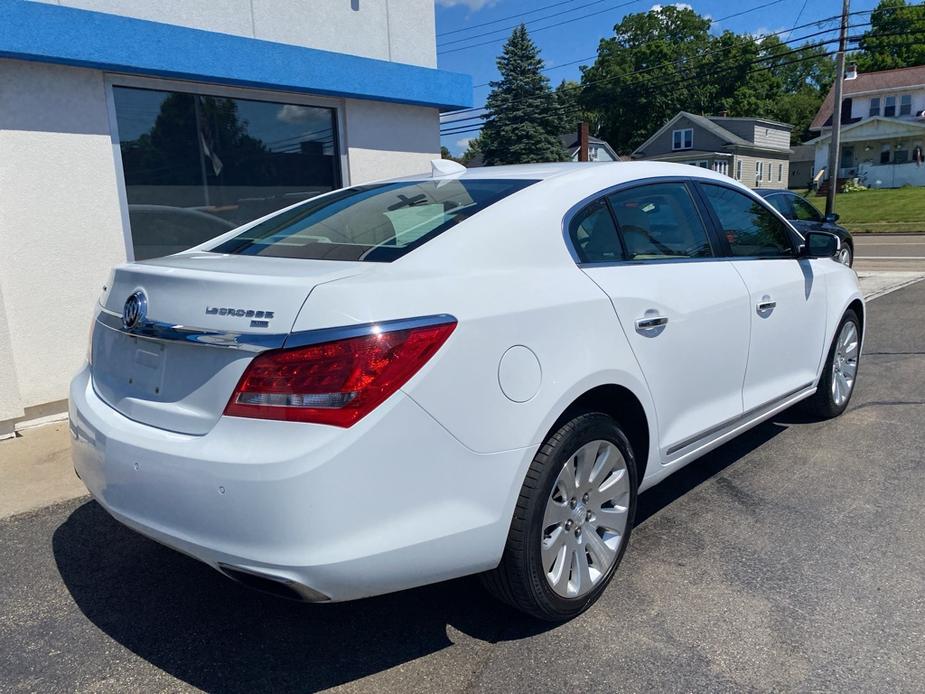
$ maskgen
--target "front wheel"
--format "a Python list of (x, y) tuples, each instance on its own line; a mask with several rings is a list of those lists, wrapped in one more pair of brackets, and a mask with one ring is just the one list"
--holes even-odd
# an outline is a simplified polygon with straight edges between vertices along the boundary
[(853, 310), (847, 310), (835, 334), (835, 338), (830, 348), (816, 392), (813, 396), (805, 401), (804, 409), (812, 416), (822, 419), (832, 418), (842, 414), (848, 405), (855, 385), (861, 349), (861, 331), (859, 318)]
[(606, 588), (623, 556), (632, 528), (636, 505), (637, 473), (631, 445), (617, 423), (608, 415), (598, 412), (577, 415), (550, 435), (533, 460), (520, 493), (500, 567), (482, 576), (484, 585), (499, 599), (530, 615), (549, 621), (562, 621), (575, 617), (593, 604)]
[(853, 264), (853, 254), (851, 246), (847, 243), (843, 243), (841, 248), (836, 255), (836, 260), (850, 268)]

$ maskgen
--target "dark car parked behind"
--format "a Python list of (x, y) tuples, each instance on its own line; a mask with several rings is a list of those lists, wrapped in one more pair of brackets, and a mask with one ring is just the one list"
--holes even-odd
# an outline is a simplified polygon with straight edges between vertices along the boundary
[(853, 263), (854, 255), (853, 239), (849, 231), (836, 223), (839, 215), (835, 214), (827, 218), (813, 205), (798, 195), (790, 191), (777, 189), (755, 189), (754, 192), (761, 196), (787, 219), (803, 235), (810, 231), (825, 231), (837, 235), (841, 241), (841, 248), (835, 259), (850, 267)]

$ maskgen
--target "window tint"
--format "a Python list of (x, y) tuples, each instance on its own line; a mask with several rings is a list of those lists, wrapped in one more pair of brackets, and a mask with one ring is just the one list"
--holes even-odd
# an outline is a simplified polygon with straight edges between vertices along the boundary
[(113, 94), (134, 254), (136, 260), (177, 253), (271, 212), (340, 187), (335, 113), (333, 109), (285, 103), (115, 86)]
[(784, 223), (772, 214), (756, 200), (740, 192), (720, 186), (705, 184), (703, 190), (720, 223), (721, 229), (729, 244), (733, 256), (744, 257), (792, 257), (793, 253), (790, 237)]
[(765, 199), (770, 205), (788, 219), (793, 219), (793, 211), (790, 206), (789, 196), (782, 194), (776, 194), (766, 197)]
[(792, 196), (791, 200), (793, 205), (795, 219), (802, 221), (811, 221), (815, 222), (822, 221), (821, 213), (810, 203), (796, 196)]
[(664, 183), (642, 186), (615, 193), (609, 196), (629, 258), (637, 260), (665, 258), (690, 258), (709, 257), (713, 255), (704, 224), (686, 186), (681, 183)]
[(623, 255), (616, 229), (611, 215), (604, 200), (600, 199), (584, 209), (574, 217), (570, 225), (570, 236), (574, 247), (579, 257), (582, 262), (610, 262), (623, 259)]
[(211, 249), (219, 253), (315, 259), (391, 262), (497, 201), (535, 182), (531, 180), (488, 179), (428, 180), (430, 179), (359, 186), (335, 192), (330, 195), (311, 200), (262, 222)]

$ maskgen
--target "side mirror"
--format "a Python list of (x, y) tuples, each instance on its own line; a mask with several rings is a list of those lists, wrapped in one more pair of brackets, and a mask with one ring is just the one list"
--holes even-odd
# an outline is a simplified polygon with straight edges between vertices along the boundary
[(834, 224), (839, 220), (840, 216), (836, 213), (831, 213), (827, 215), (826, 214), (824, 219), (826, 223)]
[(803, 257), (816, 258), (825, 258), (835, 256), (841, 249), (841, 242), (838, 236), (832, 233), (817, 231), (810, 231), (806, 235), (802, 253)]

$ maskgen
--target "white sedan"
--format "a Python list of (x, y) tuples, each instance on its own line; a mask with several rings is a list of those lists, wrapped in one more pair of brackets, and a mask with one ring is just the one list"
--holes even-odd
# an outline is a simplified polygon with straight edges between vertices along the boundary
[(830, 259), (839, 241), (825, 232), (801, 237), (763, 200), (730, 178), (689, 166), (657, 163), (555, 164), (461, 170), (435, 162), (433, 175), (355, 186), (302, 202), (183, 253), (117, 267), (99, 299), (87, 364), (71, 383), (70, 408), (75, 469), (97, 501), (120, 522), (256, 588), (309, 601), (351, 600), (480, 572), (495, 595), (526, 612), (550, 620), (569, 619), (593, 604), (611, 580), (629, 541), (638, 494), (713, 448), (799, 401), (817, 417), (832, 417), (846, 410), (855, 383), (866, 312), (854, 271)]

